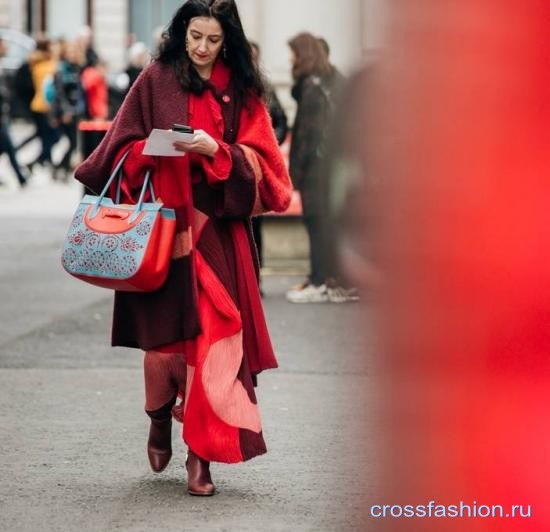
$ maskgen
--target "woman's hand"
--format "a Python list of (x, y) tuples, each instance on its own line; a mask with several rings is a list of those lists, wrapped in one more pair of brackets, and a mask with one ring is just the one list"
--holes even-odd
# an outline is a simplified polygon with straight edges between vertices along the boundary
[(214, 157), (218, 150), (219, 146), (215, 139), (203, 130), (196, 130), (194, 136), (193, 142), (187, 142), (179, 141), (174, 143), (173, 145), (176, 150), (186, 152), (195, 152), (207, 156)]

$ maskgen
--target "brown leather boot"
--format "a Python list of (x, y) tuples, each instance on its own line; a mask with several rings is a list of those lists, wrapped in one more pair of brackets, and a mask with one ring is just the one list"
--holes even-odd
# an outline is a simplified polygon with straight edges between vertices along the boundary
[(188, 494), (196, 496), (212, 496), (215, 492), (215, 486), (212, 481), (209, 469), (210, 462), (204, 460), (198, 456), (189, 448), (186, 464), (186, 466), (188, 473)]
[(172, 417), (163, 420), (151, 419), (151, 422), (147, 447), (147, 451), (150, 464), (153, 471), (158, 473), (163, 471), (168, 464), (172, 456), (171, 439), (171, 435)]

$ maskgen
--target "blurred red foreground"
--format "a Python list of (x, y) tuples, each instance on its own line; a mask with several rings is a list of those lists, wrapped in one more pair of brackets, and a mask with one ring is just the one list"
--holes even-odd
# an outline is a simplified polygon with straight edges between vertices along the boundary
[(366, 513), (371, 504), (436, 504), (520, 505), (532, 507), (532, 518), (404, 518), (372, 519), (372, 530), (549, 531), (550, 428), (547, 420), (550, 392), (550, 2), (499, 0), (399, 0), (391, 2), (393, 9), (388, 33), (389, 45), (371, 89), (374, 112), (367, 112), (370, 122), (366, 160), (382, 184), (376, 204), (379, 227), (374, 247), (376, 259), (385, 276), (381, 306), (383, 349), (377, 369), (379, 388), (373, 391), (379, 438), (377, 451), (382, 461), (381, 488), (364, 503)]

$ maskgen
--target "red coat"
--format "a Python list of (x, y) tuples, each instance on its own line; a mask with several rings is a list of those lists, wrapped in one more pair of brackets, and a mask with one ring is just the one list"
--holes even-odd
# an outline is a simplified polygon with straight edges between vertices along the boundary
[[(184, 413), (184, 441), (200, 456), (210, 461), (237, 462), (249, 459), (266, 451), (254, 389), (255, 377), (260, 371), (277, 366), (267, 329), (259, 294), (256, 251), (250, 229), (250, 217), (253, 212), (286, 209), (290, 201), (290, 180), (277, 144), (266, 107), (259, 99), (250, 96), (247, 102), (240, 102), (232, 89), (229, 70), (220, 62), (215, 65), (210, 81), (212, 87), (199, 96), (183, 93), (171, 67), (155, 63), (145, 70), (133, 86), (107, 135), (96, 151), (77, 169), (76, 178), (97, 191), (102, 187), (116, 159), (129, 149), (130, 153), (124, 167), (127, 178), (123, 190), (129, 198), (141, 187), (145, 168), (154, 168), (153, 181), (157, 196), (176, 212), (177, 229), (168, 281), (155, 293), (116, 293), (113, 327), (113, 344), (185, 354), (188, 369)], [(150, 157), (142, 155), (143, 141), (154, 127), (168, 130), (175, 122), (206, 130), (217, 141), (220, 148), (214, 158), (190, 153), (183, 157)]]
[(86, 67), (82, 73), (82, 84), (85, 92), (87, 112), (89, 118), (94, 119), (107, 119), (108, 115), (108, 91), (107, 82), (104, 75), (95, 67)]
[[(258, 342), (269, 343), (263, 313), (258, 317), (259, 298), (257, 283), (237, 278), (249, 267), (239, 271), (225, 260), (238, 249), (230, 225), (237, 220), (247, 236), (252, 259), (252, 270), (257, 266), (255, 249), (248, 227), (250, 214), (267, 210), (284, 211), (290, 202), (291, 186), (287, 170), (277, 144), (266, 107), (258, 98), (251, 96), (246, 103), (238, 101), (231, 86), (229, 72), (220, 62), (216, 65), (211, 80), (214, 87), (198, 97), (185, 93), (179, 84), (172, 67), (155, 62), (143, 71), (126, 98), (109, 131), (100, 145), (78, 168), (75, 175), (84, 185), (97, 192), (102, 188), (116, 159), (124, 149), (147, 137), (153, 128), (168, 129), (175, 123), (191, 124), (209, 131), (220, 144), (220, 150), (214, 160), (203, 156), (150, 158), (148, 162), (134, 150), (125, 166), (130, 179), (125, 189), (139, 187), (144, 164), (153, 164), (155, 190), (166, 206), (176, 210), (178, 236), (167, 282), (159, 291), (147, 294), (116, 292), (112, 337), (112, 344), (150, 349), (194, 338), (201, 332), (201, 325), (198, 315), (196, 267), (193, 255), (193, 245), (204, 248), (203, 252), (236, 300), (246, 297), (247, 301), (238, 303), (250, 308), (250, 324), (244, 328), (245, 343), (255, 343), (249, 337), (260, 331)], [(261, 348), (248, 349), (253, 374), (273, 365), (275, 359), (269, 354), (263, 357)], [(197, 210), (205, 214), (209, 220), (202, 243), (189, 238)], [(211, 112), (204, 119), (204, 108), (209, 108)]]

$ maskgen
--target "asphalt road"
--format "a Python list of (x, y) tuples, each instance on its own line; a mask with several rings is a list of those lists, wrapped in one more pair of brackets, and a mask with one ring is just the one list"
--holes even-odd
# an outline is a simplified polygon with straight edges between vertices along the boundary
[(258, 393), (269, 454), (241, 465), (213, 464), (212, 470), (219, 492), (214, 498), (196, 499), (186, 494), (185, 451), (179, 428), (173, 431), (174, 456), (167, 470), (158, 476), (150, 471), (145, 451), (148, 419), (143, 412), (142, 355), (140, 351), (108, 347), (112, 294), (69, 278), (59, 266), (60, 246), (80, 192), (75, 185), (52, 185), (41, 175), (22, 193), (13, 186), (0, 188), (0, 529), (4, 531), (248, 531), (346, 531), (366, 529), (360, 512), (363, 499), (374, 489), (368, 472), (374, 469), (366, 451), (369, 438), (361, 396), (369, 385), (367, 357), (369, 341), (356, 335), (362, 304), (297, 306), (286, 303), (283, 292), (300, 279), (273, 275), (264, 280), (266, 313), (281, 368), (261, 375)]

